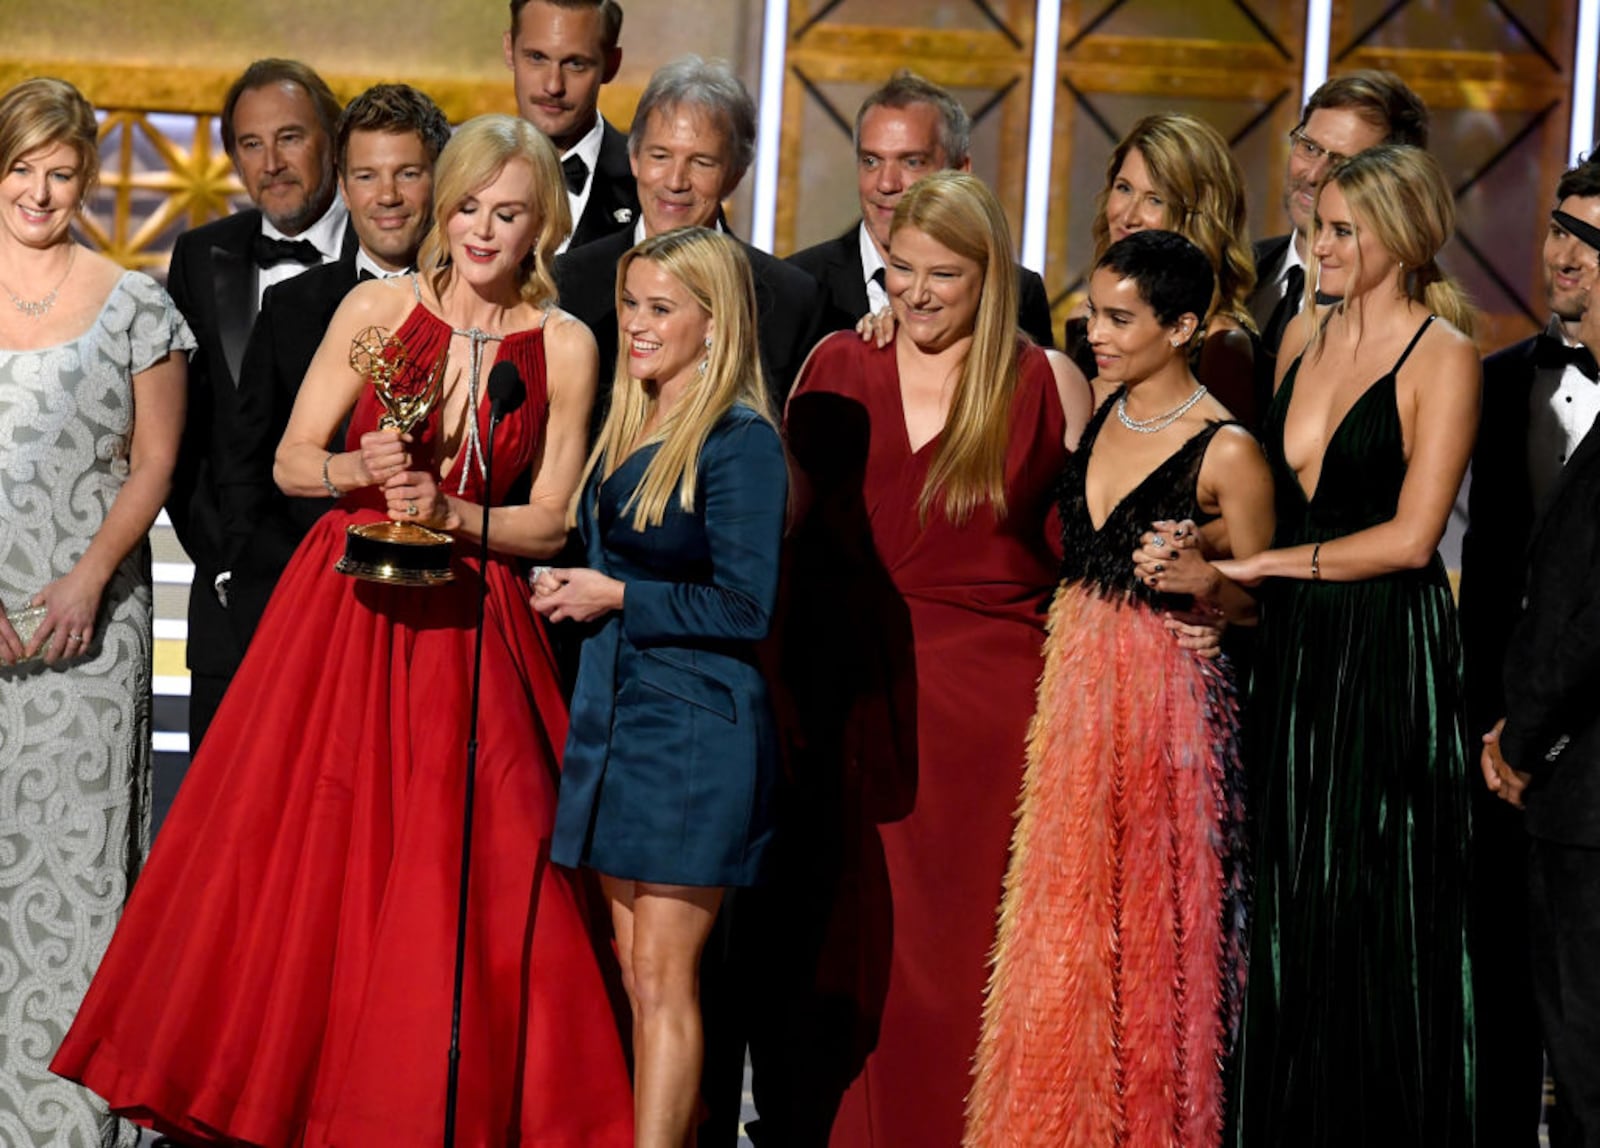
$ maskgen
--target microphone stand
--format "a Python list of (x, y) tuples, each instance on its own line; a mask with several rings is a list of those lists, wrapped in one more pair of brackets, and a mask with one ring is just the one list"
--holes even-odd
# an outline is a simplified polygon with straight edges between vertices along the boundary
[[(494, 452), (494, 432), (522, 383), (510, 363), (496, 364), (489, 381), (490, 405), (489, 433), (483, 445), (484, 475), (480, 546), (480, 584), (477, 598), (476, 627), (467, 742), (462, 841), (450, 1035), (443, 1140), (443, 1148), (454, 1148), (460, 1065), (460, 1031), (463, 1002), (471, 855), (476, 787), (476, 775), (483, 644), (489, 557), (490, 509), (493, 496), (492, 471)], [(497, 394), (497, 376), (503, 367), (510, 367), (508, 375), (515, 383), (510, 394)]]

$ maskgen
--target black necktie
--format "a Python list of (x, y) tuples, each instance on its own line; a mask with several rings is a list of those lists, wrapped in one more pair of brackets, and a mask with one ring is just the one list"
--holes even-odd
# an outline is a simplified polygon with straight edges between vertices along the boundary
[(322, 263), (322, 254), (314, 244), (304, 239), (294, 240), (276, 239), (258, 232), (252, 240), (252, 258), (257, 267), (267, 269), (283, 262), (296, 262), (306, 266), (316, 265)]
[(1275, 356), (1280, 346), (1286, 327), (1298, 312), (1301, 304), (1305, 280), (1304, 267), (1297, 265), (1289, 270), (1285, 277), (1285, 291), (1270, 316), (1265, 328), (1261, 333), (1261, 340), (1264, 348)]
[(1535, 346), (1535, 367), (1564, 370), (1568, 365), (1575, 366), (1591, 382), (1600, 381), (1600, 370), (1591, 351), (1585, 346), (1572, 347), (1546, 332), (1537, 336)]
[(568, 192), (573, 195), (581, 194), (586, 184), (589, 172), (587, 165), (580, 155), (573, 153), (561, 161)]

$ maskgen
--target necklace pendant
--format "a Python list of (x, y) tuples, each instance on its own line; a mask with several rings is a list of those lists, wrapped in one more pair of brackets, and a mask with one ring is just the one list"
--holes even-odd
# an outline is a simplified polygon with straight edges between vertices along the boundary
[(32, 319), (39, 319), (48, 314), (53, 307), (57, 299), (57, 291), (52, 291), (42, 299), (37, 301), (24, 300), (8, 291), (13, 305), (22, 313)]

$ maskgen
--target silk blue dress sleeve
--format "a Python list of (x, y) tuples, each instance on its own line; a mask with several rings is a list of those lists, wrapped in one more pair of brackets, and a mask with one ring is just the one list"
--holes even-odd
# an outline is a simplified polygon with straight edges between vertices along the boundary
[(624, 608), (607, 617), (582, 647), (551, 855), (558, 863), (591, 867), (610, 876), (658, 883), (721, 887), (756, 884), (772, 833), (772, 797), (778, 766), (778, 748), (768, 689), (756, 658), (756, 645), (768, 634), (776, 603), (787, 496), (787, 467), (781, 440), (772, 425), (747, 408), (737, 406), (716, 425), (701, 452), (694, 509), (686, 512), (674, 496), (660, 525), (635, 530), (629, 502), (655, 449), (639, 449), (603, 481), (592, 477), (580, 502), (580, 529), (590, 566), (625, 583)]

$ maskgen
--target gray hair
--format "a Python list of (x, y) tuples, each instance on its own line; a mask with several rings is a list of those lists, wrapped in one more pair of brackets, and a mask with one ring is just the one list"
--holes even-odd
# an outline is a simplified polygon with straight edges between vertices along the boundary
[(697, 55), (687, 54), (664, 65), (653, 74), (637, 105), (630, 130), (629, 147), (632, 154), (638, 156), (651, 114), (688, 105), (704, 109), (727, 135), (734, 168), (740, 179), (753, 161), (756, 132), (756, 112), (753, 98), (727, 62), (720, 60), (707, 61)]
[(932, 105), (940, 115), (939, 145), (945, 153), (947, 166), (958, 169), (968, 160), (970, 153), (971, 119), (965, 108), (944, 88), (907, 69), (895, 72), (887, 82), (867, 96), (858, 110), (853, 130), (853, 144), (859, 151), (861, 128), (866, 113), (873, 108), (880, 107), (901, 110), (920, 104)]

